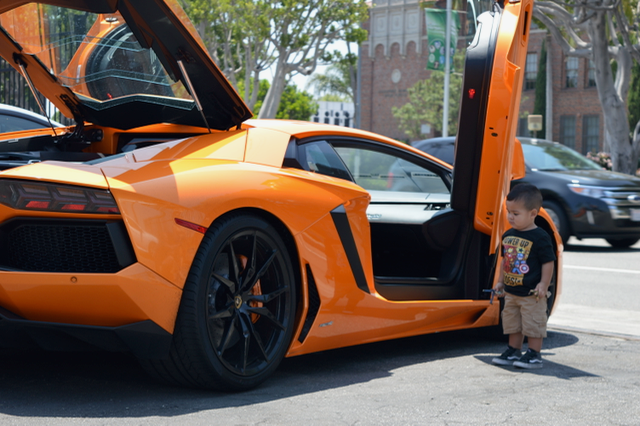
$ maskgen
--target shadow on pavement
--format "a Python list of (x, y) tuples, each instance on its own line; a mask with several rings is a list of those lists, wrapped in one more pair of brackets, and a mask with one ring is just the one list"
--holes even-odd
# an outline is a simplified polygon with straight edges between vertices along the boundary
[[(247, 392), (232, 394), (172, 387), (159, 384), (148, 378), (134, 358), (129, 355), (100, 352), (78, 353), (55, 353), (40, 351), (23, 351), (0, 349), (0, 380), (3, 385), (0, 391), (0, 413), (22, 417), (105, 418), (134, 418), (151, 416), (168, 417), (209, 410), (252, 405), (371, 381), (390, 376), (399, 368), (437, 361), (471, 356), (483, 362), (489, 362), (493, 356), (481, 355), (502, 353), (505, 343), (486, 339), (476, 330), (464, 330), (395, 340), (328, 351), (285, 359), (274, 375), (258, 388)], [(545, 343), (546, 350), (578, 343), (578, 338), (568, 333), (551, 332)], [(570, 378), (589, 374), (549, 363), (549, 367), (540, 373)]]
[(504, 371), (510, 371), (516, 374), (534, 374), (540, 376), (544, 376), (555, 377), (559, 379), (570, 379), (582, 377), (599, 377), (599, 376), (568, 366), (552, 362), (544, 358), (554, 354), (543, 350), (542, 353), (544, 367), (539, 369), (524, 369), (511, 366), (503, 366), (495, 365), (491, 362), (494, 356), (477, 356), (473, 357), (486, 364), (491, 365)]

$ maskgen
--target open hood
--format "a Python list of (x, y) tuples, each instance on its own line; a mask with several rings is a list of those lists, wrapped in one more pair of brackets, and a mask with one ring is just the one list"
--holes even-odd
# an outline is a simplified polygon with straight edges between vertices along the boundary
[(0, 4), (0, 55), (17, 69), (29, 76), (37, 90), (49, 99), (65, 116), (103, 126), (127, 129), (162, 122), (205, 127), (222, 130), (236, 126), (252, 116), (251, 112), (209, 56), (195, 29), (176, 0), (46, 0), (38, 3), (25, 0), (3, 0)]

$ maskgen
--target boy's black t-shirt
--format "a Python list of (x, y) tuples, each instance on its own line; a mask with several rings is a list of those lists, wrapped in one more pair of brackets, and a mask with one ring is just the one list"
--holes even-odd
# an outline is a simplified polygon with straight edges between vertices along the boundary
[(542, 271), (542, 265), (556, 259), (551, 239), (547, 232), (538, 227), (528, 231), (519, 231), (511, 228), (505, 232), (502, 239), (503, 257), (503, 265), (505, 291), (518, 296), (529, 296), (529, 291), (535, 288), (541, 279)]

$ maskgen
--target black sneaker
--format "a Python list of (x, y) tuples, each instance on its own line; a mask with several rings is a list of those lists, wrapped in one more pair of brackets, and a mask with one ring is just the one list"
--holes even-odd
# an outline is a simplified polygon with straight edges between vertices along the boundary
[(512, 364), (516, 367), (530, 369), (535, 369), (543, 367), (543, 362), (540, 353), (531, 349), (527, 349), (529, 350), (518, 360)]
[(499, 365), (513, 365), (515, 361), (521, 359), (522, 355), (520, 349), (513, 348), (508, 345), (508, 349), (503, 352), (500, 356), (492, 359), (492, 363)]

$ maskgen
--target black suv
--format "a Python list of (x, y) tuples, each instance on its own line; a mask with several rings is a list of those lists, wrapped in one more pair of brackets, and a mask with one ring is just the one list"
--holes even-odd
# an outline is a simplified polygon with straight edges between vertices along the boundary
[[(541, 139), (518, 137), (521, 143), (526, 163), (526, 177), (512, 183), (526, 182), (536, 185), (542, 192), (544, 199), (544, 207), (552, 218), (564, 242), (572, 235), (579, 239), (588, 238), (603, 238), (613, 247), (628, 247), (636, 243), (640, 238), (640, 178), (624, 174), (603, 170), (600, 166), (573, 150), (559, 143)], [(453, 164), (455, 137), (428, 139), (412, 143), (414, 147)]]

